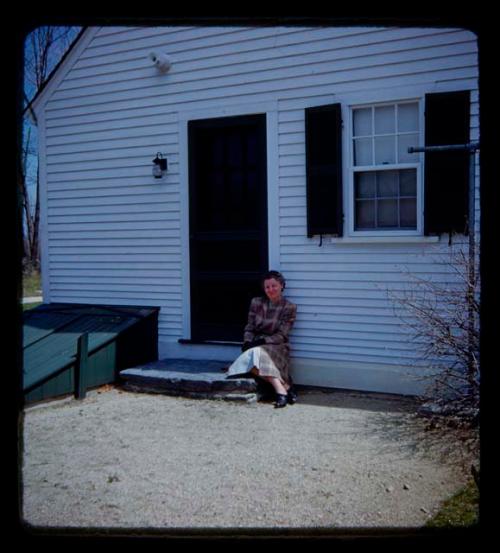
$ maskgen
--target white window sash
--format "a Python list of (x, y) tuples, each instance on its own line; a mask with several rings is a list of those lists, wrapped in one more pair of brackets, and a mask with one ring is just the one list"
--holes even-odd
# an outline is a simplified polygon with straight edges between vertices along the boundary
[[(374, 127), (375, 107), (400, 104), (413, 103), (418, 103), (419, 115), (418, 144), (422, 144), (423, 136), (423, 112), (421, 99), (408, 100), (367, 104), (351, 105), (348, 109), (348, 137), (349, 145), (347, 190), (347, 235), (351, 237), (416, 236), (423, 236), (423, 160), (421, 154), (415, 154), (415, 163), (402, 163), (371, 165), (354, 165), (354, 135), (353, 126), (355, 109), (364, 108), (372, 108), (372, 132), (374, 133)], [(359, 172), (394, 170), (402, 170), (404, 169), (416, 169), (417, 174), (416, 193), (416, 229), (383, 229), (355, 230), (355, 221), (354, 173)], [(407, 134), (416, 134), (409, 132), (399, 133), (396, 126), (395, 134), (386, 136), (395, 136)], [(372, 159), (375, 160), (375, 140), (372, 140)], [(397, 139), (395, 145), (395, 153), (397, 156)], [(363, 136), (355, 136), (360, 139)], [(372, 134), (369, 138), (376, 136)]]

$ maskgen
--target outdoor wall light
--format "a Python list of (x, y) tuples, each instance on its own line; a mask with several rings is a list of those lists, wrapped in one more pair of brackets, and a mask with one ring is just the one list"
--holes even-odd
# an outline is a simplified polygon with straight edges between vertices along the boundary
[(170, 69), (172, 63), (170, 59), (166, 54), (154, 52), (149, 53), (149, 57), (155, 66), (160, 72), (165, 73)]
[(154, 160), (152, 160), (154, 165), (152, 171), (154, 178), (161, 178), (167, 170), (167, 159), (162, 156), (164, 155), (158, 152)]

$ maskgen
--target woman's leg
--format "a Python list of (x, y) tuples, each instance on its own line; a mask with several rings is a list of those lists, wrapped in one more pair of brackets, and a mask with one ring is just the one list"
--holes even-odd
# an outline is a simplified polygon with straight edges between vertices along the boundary
[(270, 382), (276, 392), (277, 393), (283, 395), (287, 395), (289, 388), (290, 390), (290, 385), (286, 383), (280, 378), (268, 376), (260, 375), (259, 371), (257, 367), (253, 367), (250, 372), (253, 375), (260, 378), (265, 381)]
[(271, 383), (273, 387), (277, 394), (286, 395), (287, 395), (288, 390), (289, 388), (284, 381), (283, 382), (280, 378), (267, 376), (261, 376), (259, 377), (266, 381)]

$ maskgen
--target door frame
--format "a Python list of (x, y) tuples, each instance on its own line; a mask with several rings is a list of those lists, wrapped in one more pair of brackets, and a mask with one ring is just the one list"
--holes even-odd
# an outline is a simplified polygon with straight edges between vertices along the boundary
[(188, 122), (194, 120), (249, 115), (266, 114), (267, 180), (267, 201), (268, 205), (267, 214), (269, 268), (279, 270), (279, 218), (278, 159), (278, 101), (249, 104), (240, 104), (232, 106), (183, 111), (178, 113), (179, 139), (180, 237), (180, 258), (179, 263), (181, 271), (181, 287), (180, 294), (181, 298), (180, 313), (182, 322), (180, 339), (191, 340), (191, 303), (190, 260), (189, 177)]

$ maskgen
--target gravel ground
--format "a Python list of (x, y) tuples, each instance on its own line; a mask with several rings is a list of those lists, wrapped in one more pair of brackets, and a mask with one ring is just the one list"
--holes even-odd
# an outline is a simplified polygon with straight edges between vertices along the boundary
[(27, 408), (23, 423), (23, 514), (25, 522), (36, 527), (207, 529), (235, 528), (413, 528), (422, 526), (438, 510), (440, 503), (458, 490), (468, 480), (471, 457), (468, 451), (469, 437), (453, 430), (428, 430), (429, 422), (415, 416), (415, 403), (395, 397), (344, 392), (307, 391), (300, 395), (298, 404), (275, 410), (270, 402), (247, 403), (194, 399), (126, 392), (110, 387), (90, 392), (84, 400), (61, 400)]

